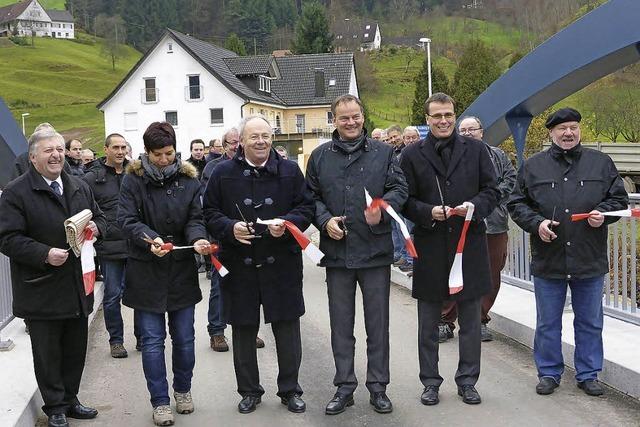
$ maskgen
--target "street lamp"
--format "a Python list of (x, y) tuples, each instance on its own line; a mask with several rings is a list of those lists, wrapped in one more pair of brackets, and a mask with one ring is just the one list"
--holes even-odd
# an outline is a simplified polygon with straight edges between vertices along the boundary
[(419, 41), (422, 45), (423, 51), (425, 48), (425, 43), (426, 45), (427, 54), (428, 76), (428, 88), (429, 98), (432, 94), (432, 85), (431, 64), (431, 60), (430, 49), (431, 39), (429, 38), (424, 37), (419, 39)]
[(25, 117), (30, 116), (30, 113), (23, 113), (21, 114), (22, 120), (22, 127), (23, 133), (26, 137), (25, 124)]

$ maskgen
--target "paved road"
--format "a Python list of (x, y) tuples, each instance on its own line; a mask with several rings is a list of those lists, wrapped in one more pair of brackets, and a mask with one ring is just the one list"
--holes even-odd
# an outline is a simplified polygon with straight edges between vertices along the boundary
[[(562, 385), (553, 396), (537, 396), (534, 391), (536, 377), (530, 350), (502, 337), (492, 342), (483, 344), (482, 373), (477, 387), (484, 401), (476, 407), (463, 404), (457, 394), (453, 378), (457, 361), (457, 338), (440, 346), (441, 372), (445, 380), (441, 390), (441, 404), (427, 408), (418, 402), (422, 388), (418, 379), (416, 305), (407, 290), (393, 286), (391, 293), (391, 383), (387, 391), (394, 404), (394, 413), (387, 415), (375, 414), (368, 402), (368, 394), (364, 386), (365, 370), (365, 340), (361, 309), (357, 315), (357, 373), (361, 383), (355, 395), (356, 404), (341, 415), (331, 417), (324, 414), (324, 406), (334, 393), (332, 382), (334, 369), (331, 355), (326, 291), (324, 283), (324, 270), (307, 264), (305, 272), (305, 294), (307, 313), (302, 319), (303, 357), (300, 378), (308, 408), (305, 414), (290, 414), (275, 395), (277, 370), (274, 340), (268, 326), (261, 326), (260, 336), (266, 341), (266, 348), (258, 350), (262, 384), (266, 392), (257, 411), (248, 415), (239, 415), (236, 408), (238, 400), (231, 353), (216, 353), (210, 350), (206, 326), (207, 305), (204, 301), (196, 307), (196, 364), (192, 390), (197, 411), (189, 415), (176, 415), (176, 426), (285, 426), (294, 425), (317, 426), (423, 426), (427, 425), (526, 426), (640, 426), (640, 403), (611, 390), (602, 398), (588, 397), (575, 387), (572, 372), (568, 372)], [(87, 365), (80, 393), (81, 401), (99, 408), (100, 416), (92, 421), (71, 421), (71, 426), (152, 426), (151, 409), (142, 371), (140, 354), (132, 348), (132, 311), (126, 308), (124, 315), (128, 331), (127, 346), (131, 351), (128, 359), (117, 360), (109, 358), (107, 337), (100, 312), (91, 330)], [(209, 284), (201, 280), (203, 294), (208, 295)]]

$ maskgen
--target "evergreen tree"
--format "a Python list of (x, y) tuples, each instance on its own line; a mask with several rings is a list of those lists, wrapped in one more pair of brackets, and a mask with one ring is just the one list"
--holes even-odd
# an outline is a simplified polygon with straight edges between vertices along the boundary
[[(425, 117), (424, 104), (429, 96), (428, 85), (428, 65), (426, 57), (422, 68), (415, 79), (416, 88), (412, 106), (411, 123), (414, 125), (425, 125)], [(443, 69), (432, 63), (431, 73), (432, 75), (432, 93), (440, 92), (449, 93), (449, 81)]]
[(332, 45), (334, 37), (330, 32), (325, 9), (322, 5), (315, 1), (303, 4), (302, 14), (298, 21), (295, 31), (295, 39), (292, 44), (292, 51), (297, 54), (312, 53), (325, 53), (330, 52), (334, 49)]
[(239, 38), (237, 34), (231, 33), (227, 38), (224, 45), (225, 49), (229, 50), (234, 52), (240, 56), (246, 56), (247, 54), (243, 41)]
[(268, 9), (273, 16), (276, 27), (280, 28), (285, 27), (293, 27), (297, 18), (297, 10), (294, 0), (268, 0)]
[(468, 44), (463, 53), (458, 67), (454, 76), (454, 80), (451, 89), (451, 94), (456, 101), (456, 109), (458, 114), (461, 115), (473, 101), (493, 83), (501, 74), (497, 61), (492, 51), (481, 40), (474, 40)]
[(229, 28), (236, 32), (247, 48), (248, 52), (252, 55), (255, 53), (261, 53), (265, 51), (268, 44), (268, 40), (275, 26), (274, 19), (267, 7), (269, 3), (261, 0), (232, 0), (226, 6), (225, 13)]

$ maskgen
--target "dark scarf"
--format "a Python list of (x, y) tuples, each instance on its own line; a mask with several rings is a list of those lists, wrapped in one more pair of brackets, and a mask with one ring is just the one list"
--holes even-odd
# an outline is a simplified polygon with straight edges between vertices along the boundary
[(563, 159), (568, 165), (572, 165), (573, 161), (579, 159), (582, 149), (581, 143), (579, 143), (575, 146), (568, 150), (565, 150), (553, 142), (549, 151), (552, 157), (556, 159)]
[(457, 135), (455, 130), (448, 138), (440, 139), (435, 137), (432, 132), (429, 132), (427, 136), (427, 143), (433, 144), (436, 152), (441, 158), (445, 167), (448, 168), (453, 150), (453, 146)]
[(167, 166), (161, 169), (151, 163), (149, 160), (148, 154), (142, 153), (140, 157), (145, 174), (153, 181), (160, 184), (177, 174), (181, 167), (181, 160), (178, 154), (176, 154), (176, 158), (174, 163)]
[(359, 137), (353, 140), (344, 140), (339, 137), (333, 139), (333, 145), (342, 151), (346, 154), (351, 154), (361, 149), (363, 145), (366, 138), (366, 133), (362, 132)]

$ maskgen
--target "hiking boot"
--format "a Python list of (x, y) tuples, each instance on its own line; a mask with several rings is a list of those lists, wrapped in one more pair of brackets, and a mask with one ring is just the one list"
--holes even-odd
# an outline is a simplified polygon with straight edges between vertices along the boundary
[(110, 353), (112, 358), (127, 358), (128, 356), (127, 350), (125, 348), (122, 343), (116, 343), (110, 345)]
[(486, 324), (482, 323), (481, 326), (481, 341), (484, 342), (492, 341), (493, 337)]
[(156, 426), (170, 426), (174, 424), (174, 418), (172, 410), (169, 405), (160, 405), (153, 408), (153, 420)]
[(215, 335), (210, 338), (210, 346), (213, 351), (220, 352), (225, 352), (229, 350), (229, 349), (226, 338), (224, 335)]
[(577, 387), (583, 390), (587, 395), (594, 396), (599, 396), (604, 394), (604, 389), (597, 379), (589, 379), (591, 380), (586, 380), (582, 382), (577, 382)]
[(176, 412), (180, 414), (189, 414), (194, 412), (194, 406), (192, 397), (190, 391), (185, 393), (174, 392), (174, 398), (176, 402)]
[(439, 343), (443, 343), (450, 339), (454, 337), (454, 334), (449, 324), (445, 323), (442, 323), (438, 325), (438, 339)]
[(256, 337), (256, 348), (263, 348), (265, 347), (265, 343), (264, 342), (260, 337)]

